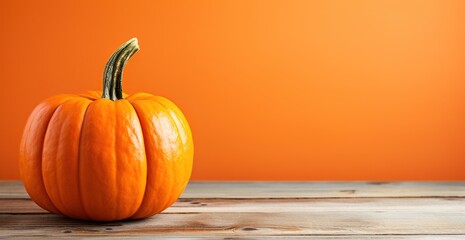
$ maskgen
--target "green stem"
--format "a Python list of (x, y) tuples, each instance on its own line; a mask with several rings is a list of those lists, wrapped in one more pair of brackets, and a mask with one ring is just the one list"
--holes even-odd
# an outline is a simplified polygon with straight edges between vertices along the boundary
[(137, 38), (133, 38), (122, 45), (114, 52), (110, 58), (107, 63), (104, 71), (103, 82), (103, 89), (102, 98), (106, 98), (114, 101), (116, 100), (123, 99), (122, 92), (122, 80), (123, 70), (127, 62), (139, 49)]

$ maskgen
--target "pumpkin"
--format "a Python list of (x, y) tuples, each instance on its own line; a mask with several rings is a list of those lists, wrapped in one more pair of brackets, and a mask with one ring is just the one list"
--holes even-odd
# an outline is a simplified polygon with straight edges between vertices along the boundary
[(64, 94), (49, 98), (40, 103), (32, 112), (25, 127), (21, 142), (19, 160), (21, 177), (25, 187), (32, 200), (45, 210), (77, 219), (100, 221), (109, 221), (145, 218), (161, 212), (175, 202), (185, 188), (190, 178), (193, 161), (193, 142), (190, 128), (183, 114), (178, 107), (166, 98), (145, 93), (139, 93), (128, 96), (122, 92), (122, 75), (126, 62), (139, 50), (138, 41), (134, 38), (125, 43), (115, 51), (106, 64), (102, 92), (93, 91), (78, 95)]

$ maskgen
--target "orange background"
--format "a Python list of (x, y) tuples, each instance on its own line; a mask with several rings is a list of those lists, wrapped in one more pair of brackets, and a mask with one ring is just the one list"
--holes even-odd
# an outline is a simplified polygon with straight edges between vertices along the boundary
[(196, 147), (193, 179), (216, 180), (465, 180), (465, 1), (376, 1), (370, 0), (322, 1), (240, 1), (24, 1), (0, 0), (1, 39), (0, 78), (1, 108), (0, 127), (0, 179), (19, 179), (17, 161), (20, 138), (29, 113), (43, 98), (60, 93), (79, 93), (89, 90), (100, 90), (102, 74), (106, 61), (116, 48), (131, 37), (138, 37), (141, 49), (127, 65), (123, 81), (125, 92), (130, 94), (142, 91), (164, 96), (175, 102), (184, 112), (192, 127)]

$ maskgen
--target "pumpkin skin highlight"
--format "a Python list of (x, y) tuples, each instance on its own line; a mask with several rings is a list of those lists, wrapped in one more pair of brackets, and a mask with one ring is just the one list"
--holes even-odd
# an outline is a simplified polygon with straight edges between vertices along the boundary
[[(174, 203), (184, 190), (191, 175), (193, 160), (193, 145), (192, 134), (186, 119), (178, 107), (166, 98), (145, 93), (139, 93), (129, 96), (121, 92), (119, 98), (114, 100), (102, 97), (102, 92), (93, 91), (79, 95), (59, 95), (46, 99), (33, 110), (26, 125), (21, 142), (19, 160), (21, 177), (28, 193), (39, 206), (51, 212), (78, 219), (101, 221), (109, 221), (146, 218), (162, 211)], [(127, 61), (130, 56), (122, 60)]]

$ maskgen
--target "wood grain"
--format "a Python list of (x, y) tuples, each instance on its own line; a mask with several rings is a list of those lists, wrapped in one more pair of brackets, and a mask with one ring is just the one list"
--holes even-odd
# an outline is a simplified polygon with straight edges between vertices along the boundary
[(282, 183), (246, 182), (197, 182), (191, 183), (183, 196), (172, 206), (159, 215), (144, 220), (103, 223), (78, 221), (48, 213), (37, 206), (29, 199), (24, 197), (24, 191), (17, 182), (0, 182), (0, 238), (14, 238), (25, 239), (33, 237), (51, 237), (58, 238), (91, 237), (104, 239), (163, 238), (200, 239), (327, 239), (465, 239), (465, 182), (439, 182), (435, 183), (403, 182), (394, 183), (336, 182), (324, 182), (298, 183), (286, 182)]

